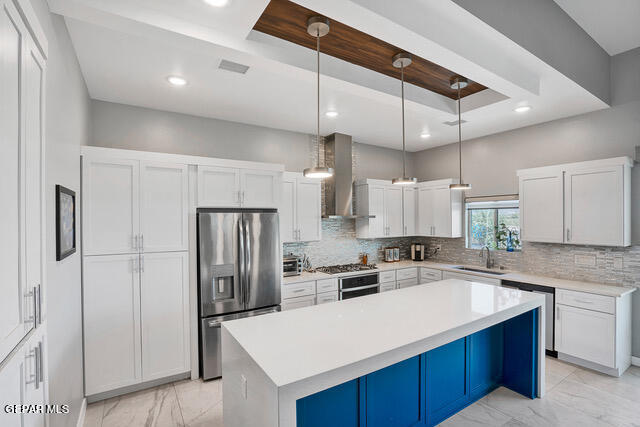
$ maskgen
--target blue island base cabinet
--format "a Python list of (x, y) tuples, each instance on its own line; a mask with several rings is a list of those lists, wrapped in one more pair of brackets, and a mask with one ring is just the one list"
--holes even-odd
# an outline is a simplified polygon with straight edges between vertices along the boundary
[(539, 311), (535, 309), (496, 325), (364, 376), (298, 400), (296, 404), (297, 427), (406, 427), (420, 425), (434, 426), (499, 387), (504, 386), (532, 399), (537, 395), (538, 346), (537, 333)]

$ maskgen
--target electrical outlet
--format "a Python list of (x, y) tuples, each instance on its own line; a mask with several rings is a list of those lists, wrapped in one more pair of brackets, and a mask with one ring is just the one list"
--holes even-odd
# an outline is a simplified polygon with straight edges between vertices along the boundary
[(437, 245), (435, 245), (435, 250), (440, 251), (441, 251), (441, 245), (439, 244)]
[(240, 383), (241, 390), (241, 394), (242, 396), (246, 401), (247, 397), (247, 380), (245, 376), (243, 375), (241, 375), (241, 385)]

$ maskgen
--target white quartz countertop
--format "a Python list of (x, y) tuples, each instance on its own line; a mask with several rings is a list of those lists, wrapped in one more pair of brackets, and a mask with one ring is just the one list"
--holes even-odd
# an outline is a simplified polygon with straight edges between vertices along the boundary
[(407, 349), (425, 351), (518, 315), (544, 304), (544, 295), (453, 279), (378, 294), (272, 314), (224, 322), (222, 326), (232, 335), (278, 388), (353, 365), (383, 355), (405, 357)]
[[(502, 280), (514, 281), (590, 293), (615, 297), (619, 297), (634, 291), (633, 287), (563, 279), (518, 272), (516, 271), (493, 269), (504, 274), (495, 274), (461, 270), (454, 267), (464, 266), (464, 264), (455, 264), (430, 261), (414, 261), (406, 260), (397, 262), (388, 263), (384, 262), (377, 264), (376, 269), (352, 273), (345, 273), (332, 275), (318, 272), (312, 273), (304, 272), (298, 276), (284, 277), (282, 283), (286, 284), (341, 277), (379, 271), (394, 270), (415, 267), (423, 267), (463, 274), (471, 275)], [(485, 268), (477, 266), (467, 266), (479, 269)]]

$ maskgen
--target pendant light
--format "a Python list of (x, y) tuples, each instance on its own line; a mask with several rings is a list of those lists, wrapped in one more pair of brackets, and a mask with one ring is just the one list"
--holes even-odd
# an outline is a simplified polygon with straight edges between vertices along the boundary
[(400, 68), (401, 72), (401, 86), (402, 108), (402, 139), (403, 161), (403, 168), (402, 177), (392, 179), (392, 184), (399, 185), (412, 185), (416, 184), (417, 180), (415, 177), (407, 177), (406, 170), (406, 160), (405, 137), (405, 120), (404, 97), (404, 68), (412, 63), (411, 54), (404, 52), (402, 52), (395, 55), (392, 59), (392, 65), (396, 68)]
[(454, 76), (450, 82), (450, 87), (453, 89), (457, 89), (458, 94), (458, 98), (457, 102), (458, 106), (459, 149), (459, 183), (455, 184), (450, 184), (449, 188), (452, 190), (459, 190), (463, 191), (466, 190), (471, 189), (471, 185), (463, 183), (462, 174), (462, 150), (461, 127), (462, 123), (461, 118), (461, 89), (462, 89), (468, 86), (468, 81), (466, 78), (459, 76)]
[(320, 146), (321, 142), (320, 135), (320, 37), (321, 37), (329, 33), (329, 21), (327, 18), (319, 16), (313, 16), (307, 22), (307, 32), (316, 38), (317, 62), (317, 133), (318, 155), (317, 166), (304, 169), (303, 173), (305, 177), (319, 179), (327, 178), (334, 175), (334, 171), (332, 168), (320, 166)]

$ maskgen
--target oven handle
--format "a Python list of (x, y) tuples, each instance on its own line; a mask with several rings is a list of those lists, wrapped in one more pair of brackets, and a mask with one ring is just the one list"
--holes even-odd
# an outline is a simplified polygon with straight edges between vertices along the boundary
[(372, 285), (368, 285), (354, 288), (342, 289), (341, 288), (340, 292), (344, 293), (346, 292), (350, 292), (362, 290), (369, 289), (376, 287), (376, 288), (379, 287), (379, 284), (374, 284)]

